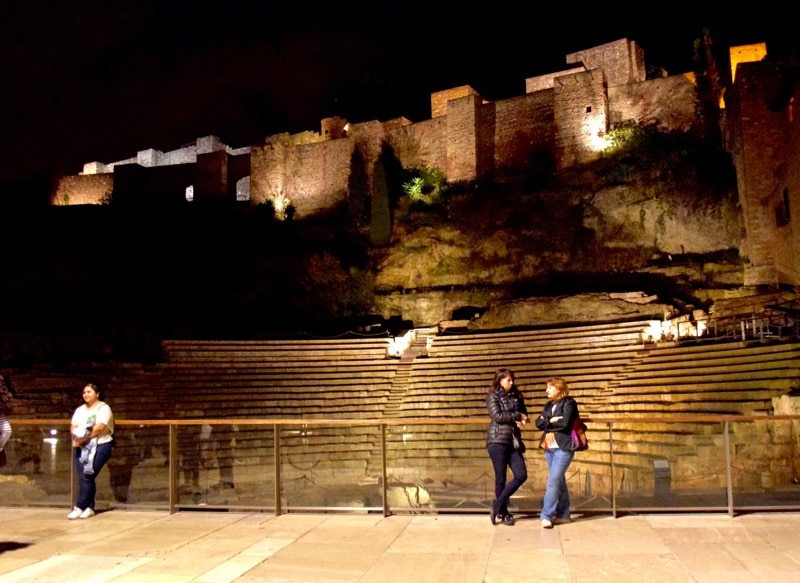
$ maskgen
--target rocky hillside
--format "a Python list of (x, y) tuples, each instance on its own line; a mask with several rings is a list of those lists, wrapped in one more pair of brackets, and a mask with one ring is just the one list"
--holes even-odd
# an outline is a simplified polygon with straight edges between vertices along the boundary
[[(724, 155), (681, 136), (661, 136), (650, 148), (624, 150), (590, 165), (549, 177), (544, 184), (531, 185), (529, 175), (502, 176), (490, 184), (455, 185), (446, 200), (434, 205), (408, 205), (397, 212), (392, 244), (371, 254), (375, 273), (376, 310), (386, 316), (398, 314), (425, 325), (465, 316), (473, 327), (498, 327), (569, 320), (593, 320), (649, 314), (660, 317), (695, 309), (709, 309), (716, 298), (742, 286), (742, 259), (737, 252), (743, 229), (730, 164)], [(754, 290), (742, 290), (735, 295), (750, 295)]]

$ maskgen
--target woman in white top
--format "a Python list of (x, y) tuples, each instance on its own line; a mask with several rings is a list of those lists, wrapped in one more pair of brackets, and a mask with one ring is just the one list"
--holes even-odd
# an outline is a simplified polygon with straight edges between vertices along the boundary
[[(6, 384), (4, 378), (0, 375), (0, 451), (4, 451), (6, 445), (12, 434), (11, 424), (9, 418), (12, 412), (12, 403), (13, 397)], [(5, 462), (5, 454), (2, 458)], [(1, 466), (6, 464), (0, 463)]]
[(68, 515), (69, 519), (86, 519), (95, 515), (96, 477), (112, 455), (114, 424), (111, 407), (102, 400), (103, 395), (96, 385), (90, 383), (83, 388), (82, 395), (85, 404), (76, 409), (72, 417), (71, 428), (75, 465), (79, 486), (78, 496), (74, 508)]

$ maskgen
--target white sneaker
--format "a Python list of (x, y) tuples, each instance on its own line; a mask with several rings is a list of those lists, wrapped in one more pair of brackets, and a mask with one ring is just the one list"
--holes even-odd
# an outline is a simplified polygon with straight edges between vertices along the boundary
[(553, 528), (553, 524), (550, 520), (546, 519), (542, 519), (541, 522), (542, 527), (546, 529), (550, 529)]
[(67, 516), (68, 519), (71, 520), (79, 518), (83, 512), (83, 510), (77, 507), (74, 507), (73, 509)]
[(95, 511), (91, 508), (85, 508), (87, 509), (83, 510), (79, 517), (81, 519), (86, 519), (95, 516)]

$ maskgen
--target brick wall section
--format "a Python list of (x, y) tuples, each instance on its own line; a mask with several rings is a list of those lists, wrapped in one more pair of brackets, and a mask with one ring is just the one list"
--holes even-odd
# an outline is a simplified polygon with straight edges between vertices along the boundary
[(779, 282), (795, 286), (800, 286), (800, 236), (794, 236), (795, 232), (800, 234), (800, 116), (800, 87), (795, 93), (793, 105), (795, 109), (788, 140), (789, 144), (787, 151), (789, 155), (783, 167), (784, 172), (775, 189), (771, 198), (773, 208), (782, 202), (785, 188), (789, 196), (789, 207), (790, 221), (788, 225), (777, 228), (775, 251), (775, 265)]
[(745, 285), (776, 284), (777, 278), (774, 269), (772, 250), (776, 228), (774, 211), (768, 200), (775, 187), (775, 179), (780, 164), (786, 160), (787, 136), (785, 111), (771, 108), (781, 86), (780, 76), (772, 63), (741, 63), (737, 69), (737, 77), (734, 90), (729, 93), (730, 144), (737, 172), (739, 196), (745, 222), (745, 238), (740, 252), (749, 260), (745, 267)]
[(351, 152), (349, 140), (344, 139), (298, 146), (287, 151), (284, 184), (284, 193), (295, 208), (297, 217), (303, 217), (332, 206), (345, 199), (346, 194)]
[(494, 144), (494, 164), (496, 168), (524, 166), (530, 159), (532, 153), (542, 151), (554, 156), (554, 128), (553, 90), (549, 89), (519, 97), (496, 102), (494, 106), (495, 112), (495, 122), (492, 136)]
[(606, 75), (608, 87), (644, 81), (646, 77), (644, 58), (644, 51), (634, 42), (627, 39), (621, 39), (606, 44), (569, 54), (566, 58), (567, 64), (583, 63), (587, 70), (602, 68)]
[[(771, 218), (772, 240), (771, 247), (775, 277), (778, 283), (795, 286), (800, 285), (800, 238), (794, 234), (800, 232), (800, 83), (795, 82), (792, 90), (771, 101), (776, 111), (776, 121), (783, 120), (785, 135), (784, 147), (778, 153), (777, 167), (772, 189), (763, 204), (766, 221)], [(777, 217), (779, 211), (783, 215), (788, 210), (788, 224), (779, 223)], [(788, 208), (785, 202), (788, 198)]]
[(445, 172), (450, 181), (471, 180), (477, 175), (478, 153), (478, 144), (476, 132), (479, 121), (480, 98), (474, 94), (447, 102), (447, 160)]
[(53, 205), (71, 205), (102, 204), (106, 198), (111, 196), (114, 186), (114, 175), (110, 173), (101, 174), (66, 176), (60, 180), (51, 201)]
[(253, 145), (251, 153), (251, 170), (250, 190), (251, 204), (262, 204), (283, 194), (286, 171), (286, 160), (291, 143), (289, 133), (282, 133), (268, 137), (263, 145)]
[(387, 130), (387, 140), (401, 164), (405, 168), (435, 167), (442, 169), (446, 168), (447, 159), (446, 150), (447, 122), (446, 116), (441, 116), (436, 118), (413, 124), (400, 126), (390, 126)]
[(597, 149), (593, 147), (594, 141), (602, 138), (608, 130), (608, 102), (606, 94), (605, 79), (602, 70), (594, 70), (555, 78), (554, 100), (555, 144), (557, 168), (561, 169), (593, 160), (597, 155)]
[(616, 127), (626, 122), (635, 122), (647, 125), (654, 124), (663, 130), (689, 131), (693, 127), (697, 103), (694, 83), (686, 76), (677, 75), (670, 77), (663, 77), (643, 82), (616, 86), (608, 88), (610, 128)]

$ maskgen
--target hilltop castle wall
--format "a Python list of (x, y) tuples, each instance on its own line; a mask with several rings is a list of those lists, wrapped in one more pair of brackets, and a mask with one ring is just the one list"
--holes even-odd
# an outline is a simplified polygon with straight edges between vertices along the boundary
[(552, 88), (497, 102), (484, 107), (493, 109), (494, 124), (492, 130), (492, 145), (494, 149), (493, 168), (523, 167), (530, 162), (532, 157), (545, 154), (551, 161), (555, 156), (554, 125), (554, 105)]
[(691, 131), (694, 122), (697, 105), (694, 82), (686, 75), (674, 75), (631, 84), (613, 86), (608, 88), (609, 114), (609, 121), (611, 128), (627, 123), (639, 123), (645, 125), (654, 125), (665, 131)]
[(420, 122), (387, 128), (387, 140), (395, 155), (404, 168), (429, 167), (446, 168), (446, 127), (447, 119), (444, 115)]
[[(338, 117), (323, 119), (321, 132), (303, 132), (295, 135), (279, 134), (249, 148), (234, 151), (212, 135), (170, 153), (144, 149), (133, 159), (105, 165), (98, 163), (84, 167), (85, 172), (111, 171), (122, 166), (154, 167), (196, 165), (195, 176), (182, 186), (184, 200), (188, 189), (194, 189), (194, 200), (237, 199), (243, 190), (232, 186), (242, 182), (241, 159), (249, 161), (249, 197), (252, 204), (273, 200), (292, 204), (300, 217), (334, 206), (346, 198), (352, 153), (357, 146), (365, 156), (368, 181), (383, 140), (391, 146), (404, 168), (434, 166), (442, 169), (450, 181), (470, 181), (500, 169), (518, 167), (544, 157), (553, 160), (559, 169), (594, 159), (603, 143), (602, 139), (613, 124), (652, 118), (667, 126), (683, 128), (690, 124), (694, 106), (683, 103), (670, 105), (669, 95), (689, 98), (690, 89), (685, 79), (644, 81), (644, 53), (636, 43), (623, 39), (567, 55), (568, 70), (526, 80), (526, 95), (490, 103), (467, 84), (431, 94), (431, 119), (416, 123), (401, 118), (382, 124), (377, 121), (351, 124)], [(59, 185), (54, 201), (102, 202), (108, 191), (95, 187), (96, 181), (71, 180)], [(121, 174), (113, 179), (115, 199), (118, 190), (130, 199), (143, 180), (135, 171), (122, 173), (135, 182), (121, 185)]]

